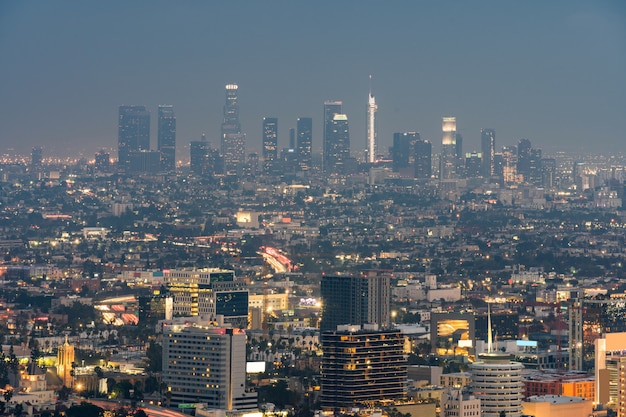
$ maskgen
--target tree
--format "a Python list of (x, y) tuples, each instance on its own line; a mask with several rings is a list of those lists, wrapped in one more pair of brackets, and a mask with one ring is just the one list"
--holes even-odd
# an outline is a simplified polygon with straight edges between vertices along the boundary
[(148, 416), (144, 410), (142, 409), (137, 409), (134, 414), (134, 417), (148, 417)]
[(162, 372), (162, 345), (155, 342), (151, 341), (146, 351), (146, 355), (148, 359), (148, 364), (146, 368), (148, 372)]
[(104, 409), (90, 403), (83, 402), (79, 405), (75, 405), (69, 408), (65, 413), (66, 417), (102, 417), (104, 414)]
[(22, 403), (17, 403), (14, 408), (13, 412), (15, 417), (21, 417), (24, 411)]

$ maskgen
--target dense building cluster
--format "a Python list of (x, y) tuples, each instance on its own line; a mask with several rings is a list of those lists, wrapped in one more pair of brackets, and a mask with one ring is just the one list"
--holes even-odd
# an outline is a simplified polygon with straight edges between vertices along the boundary
[(53, 160), (36, 147), (29, 161), (4, 159), (0, 165), (1, 334), (3, 350), (0, 370), (6, 409), (20, 407), (32, 416), (61, 411), (79, 396), (126, 402), (148, 411), (157, 406), (195, 409), (196, 415), (215, 415), (217, 409), (240, 415), (254, 410), (295, 415), (373, 413), (457, 417), (577, 414), (620, 414), (626, 405), (622, 390), (626, 334), (623, 317), (626, 310), (626, 216), (622, 208), (625, 162), (619, 155), (579, 157), (559, 152), (547, 156), (527, 139), (498, 150), (494, 129), (481, 129), (481, 151), (465, 152), (455, 117), (443, 117), (440, 152), (416, 131), (395, 133), (388, 154), (376, 145), (375, 119), (377, 106), (370, 91), (367, 146), (362, 158), (352, 155), (348, 118), (340, 101), (323, 102), (322, 154), (314, 153), (315, 118), (301, 116), (290, 133), (288, 149), (279, 150), (277, 117), (264, 117), (260, 131), (262, 155), (245, 153), (248, 138), (239, 121), (238, 85), (228, 84), (219, 147), (206, 138), (189, 143), (190, 164), (177, 162), (176, 116), (172, 105), (158, 107), (158, 150), (150, 149), (150, 113), (144, 106), (120, 106), (117, 162), (101, 150), (92, 161)]

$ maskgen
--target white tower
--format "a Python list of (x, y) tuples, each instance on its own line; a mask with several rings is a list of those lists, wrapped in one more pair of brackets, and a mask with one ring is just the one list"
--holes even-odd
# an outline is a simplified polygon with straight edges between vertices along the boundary
[(375, 114), (378, 107), (376, 103), (375, 98), (372, 93), (371, 84), (372, 75), (369, 76), (370, 82), (370, 86), (368, 98), (367, 115), (367, 139), (366, 162), (373, 163), (375, 162), (376, 148), (376, 141), (375, 118)]

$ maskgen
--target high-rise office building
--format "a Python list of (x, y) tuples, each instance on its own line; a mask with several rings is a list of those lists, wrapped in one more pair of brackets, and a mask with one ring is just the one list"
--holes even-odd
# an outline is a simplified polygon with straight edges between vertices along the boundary
[(481, 144), (482, 160), (481, 175), (485, 178), (489, 178), (495, 175), (495, 167), (494, 163), (495, 153), (495, 130), (490, 128), (482, 128), (481, 131)]
[(325, 148), (324, 163), (325, 170), (330, 173), (344, 173), (345, 164), (350, 156), (350, 141), (348, 117), (344, 114), (333, 114), (330, 132), (328, 132)]
[(544, 158), (541, 163), (542, 179), (542, 186), (546, 188), (551, 188), (555, 186), (556, 182), (556, 160), (553, 158)]
[(530, 140), (526, 139), (521, 139), (518, 144), (517, 149), (517, 173), (522, 175), (524, 181), (528, 181), (530, 177), (531, 165), (531, 153), (532, 145)]
[(482, 161), (483, 155), (479, 152), (469, 152), (465, 154), (464, 174), (466, 178), (475, 178), (481, 176)]
[(374, 163), (376, 159), (376, 140), (375, 117), (378, 107), (371, 89), (371, 74), (370, 77), (370, 88), (368, 96), (367, 115), (367, 137), (366, 158), (366, 162), (370, 163)]
[(307, 171), (311, 169), (312, 165), (312, 118), (306, 117), (301, 117), (297, 119), (297, 144), (296, 142), (298, 163), (300, 171)]
[(131, 155), (133, 152), (148, 151), (150, 147), (150, 113), (146, 110), (145, 106), (138, 106), (134, 105), (128, 106), (119, 106), (118, 129), (118, 165), (123, 170), (129, 170), (131, 162)]
[(320, 399), (322, 410), (346, 411), (356, 406), (370, 406), (387, 401), (397, 401), (405, 399), (407, 395), (407, 367), (403, 352), (404, 337), (399, 330), (377, 330), (376, 326), (345, 326), (340, 326), (339, 330), (322, 333), (322, 345), (324, 353), (321, 366), (321, 390)]
[(456, 117), (442, 117), (442, 130), (443, 134), (442, 143), (442, 148), (440, 158), (440, 179), (444, 180), (457, 178), (457, 167), (458, 163), (457, 159), (456, 124)]
[(403, 133), (394, 133), (393, 137), (392, 154), (392, 170), (395, 172), (399, 172), (410, 167), (410, 163), (411, 149), (413, 148), (414, 144), (419, 138), (419, 133), (415, 132), (405, 132)]
[(278, 158), (278, 119), (271, 117), (263, 117), (263, 168), (266, 173), (273, 171), (276, 162)]
[(542, 150), (533, 148), (530, 152), (529, 161), (529, 175), (527, 179), (525, 177), (525, 181), (535, 186), (542, 186)]
[(246, 335), (244, 330), (225, 327), (210, 326), (200, 327), (175, 325), (166, 327), (163, 337), (163, 381), (167, 386), (168, 393), (171, 393), (171, 405), (195, 403), (207, 403), (210, 408), (225, 410), (255, 410), (257, 406), (257, 393), (246, 391)]
[(414, 145), (414, 174), (415, 178), (427, 179), (432, 177), (432, 145), (430, 141), (418, 139)]
[(322, 157), (323, 170), (326, 171), (327, 170), (326, 163), (327, 147), (327, 143), (329, 139), (332, 134), (333, 126), (333, 118), (335, 114), (343, 114), (342, 109), (343, 101), (324, 101), (324, 113), (323, 120), (324, 124), (323, 131), (323, 159)]
[(374, 323), (383, 327), (388, 326), (390, 321), (390, 281), (388, 276), (384, 275), (369, 274), (360, 276), (323, 275), (321, 283), (322, 311), (322, 321), (320, 327), (322, 331), (336, 330), (338, 325), (354, 324), (359, 325)]
[(524, 368), (522, 364), (512, 361), (513, 355), (501, 353), (490, 353), (479, 355), (478, 361), (470, 364), (470, 385), (472, 393), (481, 401), (482, 417), (500, 417), (504, 415), (508, 417), (522, 417), (522, 403), (523, 391), (522, 372)]
[(226, 175), (237, 175), (241, 169), (245, 161), (245, 134), (242, 134), (239, 117), (238, 88), (238, 84), (228, 84), (226, 87), (226, 98), (223, 113), (223, 122), (221, 128), (221, 153), (224, 163), (224, 171)]
[(215, 269), (183, 270), (170, 270), (165, 276), (167, 288), (173, 299), (173, 314), (179, 316), (205, 316), (213, 319), (219, 315), (224, 316), (224, 322), (232, 324), (233, 326), (245, 328), (247, 324), (248, 314), (248, 290), (244, 282), (235, 279), (234, 271)]
[(199, 141), (190, 141), (190, 165), (191, 171), (198, 175), (205, 175), (211, 172), (211, 166), (210, 162), (211, 148), (210, 143), (207, 139), (204, 133)]
[(294, 128), (290, 128), (289, 131), (289, 145), (288, 149), (295, 150), (296, 148), (296, 129)]
[(455, 150), (457, 163), (456, 168), (456, 178), (463, 178), (466, 176), (465, 167), (465, 155), (463, 151), (463, 138), (461, 134), (457, 132), (455, 136), (456, 138)]
[(163, 170), (168, 172), (172, 172), (176, 170), (176, 117), (172, 105), (158, 105), (158, 149), (161, 154), (161, 162)]
[(33, 147), (31, 153), (31, 168), (36, 169), (37, 169), (41, 168), (43, 161), (43, 151), (41, 147)]

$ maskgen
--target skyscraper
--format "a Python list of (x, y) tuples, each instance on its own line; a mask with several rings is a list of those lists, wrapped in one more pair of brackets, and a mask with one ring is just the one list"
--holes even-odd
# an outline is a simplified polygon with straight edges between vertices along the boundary
[(418, 139), (414, 145), (414, 174), (415, 178), (419, 178), (426, 179), (431, 178), (432, 174), (432, 145), (430, 141)]
[(442, 117), (442, 130), (443, 134), (442, 143), (442, 147), (440, 159), (440, 179), (444, 180), (457, 178), (457, 167), (458, 163), (457, 159), (456, 140), (456, 117)]
[(489, 178), (495, 175), (495, 167), (494, 163), (495, 151), (495, 130), (490, 128), (482, 128), (481, 131), (481, 150), (482, 154), (481, 175), (485, 178)]
[(245, 135), (241, 133), (241, 127), (239, 119), (238, 88), (238, 84), (226, 84), (226, 98), (223, 113), (223, 121), (221, 129), (221, 152), (224, 163), (224, 172), (228, 175), (237, 175), (245, 161)]
[(326, 171), (327, 170), (326, 163), (327, 149), (327, 145), (329, 138), (332, 134), (333, 126), (333, 118), (335, 114), (342, 114), (342, 101), (324, 101), (324, 115), (323, 119), (324, 123), (323, 134), (323, 156), (322, 160), (323, 166), (323, 170)]
[(171, 396), (172, 405), (184, 403), (207, 403), (210, 408), (226, 410), (251, 410), (257, 408), (257, 393), (246, 391), (246, 335), (244, 330), (225, 327), (209, 326), (198, 327), (174, 325), (168, 327), (163, 336), (163, 379)]
[(211, 172), (210, 158), (211, 152), (211, 148), (210, 143), (207, 139), (204, 133), (199, 141), (190, 141), (190, 165), (191, 171), (198, 175), (204, 175)]
[(322, 343), (324, 354), (321, 367), (321, 389), (320, 402), (323, 410), (350, 410), (356, 406), (365, 406), (381, 402), (406, 399), (407, 393), (407, 367), (403, 352), (404, 337), (399, 330), (377, 330), (375, 326), (347, 326), (338, 330), (322, 333)]
[(172, 105), (158, 105), (158, 149), (161, 154), (161, 162), (163, 170), (168, 172), (172, 172), (176, 170), (176, 117)]
[(131, 160), (130, 156), (132, 152), (148, 151), (150, 147), (150, 114), (144, 106), (131, 105), (131, 106), (119, 106), (118, 129), (118, 163), (120, 168), (124, 170), (128, 170)]
[(43, 151), (41, 147), (33, 147), (31, 153), (31, 168), (36, 169), (41, 168), (43, 161)]
[(332, 118), (330, 132), (328, 132), (325, 146), (324, 165), (326, 172), (331, 173), (344, 173), (344, 165), (350, 156), (350, 142), (348, 116), (344, 114), (334, 114)]
[(297, 118), (297, 156), (299, 168), (302, 171), (307, 171), (311, 169), (312, 165), (312, 118), (304, 117)]
[(266, 117), (263, 120), (263, 168), (266, 173), (273, 171), (278, 155), (278, 118)]
[(321, 283), (322, 311), (322, 320), (320, 328), (323, 332), (336, 330), (338, 325), (344, 325), (348, 324), (359, 325), (373, 323), (383, 327), (389, 325), (390, 297), (390, 282), (388, 276), (371, 274), (362, 276), (323, 276)]
[(399, 172), (402, 170), (410, 167), (410, 161), (411, 149), (414, 143), (419, 137), (419, 133), (415, 132), (405, 132), (403, 133), (394, 133), (393, 137), (392, 156), (392, 168), (394, 172)]
[(367, 143), (366, 162), (373, 163), (375, 162), (376, 152), (376, 141), (375, 118), (375, 114), (378, 107), (371, 89), (371, 80), (372, 76), (370, 74), (370, 89), (368, 97), (367, 116)]
[(517, 149), (517, 173), (523, 175), (523, 180), (528, 181), (530, 177), (531, 165), (531, 153), (532, 145), (530, 140), (526, 139), (521, 139), (518, 144)]

